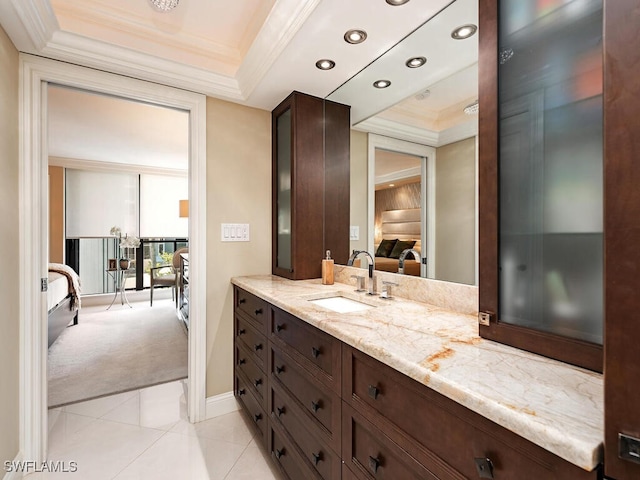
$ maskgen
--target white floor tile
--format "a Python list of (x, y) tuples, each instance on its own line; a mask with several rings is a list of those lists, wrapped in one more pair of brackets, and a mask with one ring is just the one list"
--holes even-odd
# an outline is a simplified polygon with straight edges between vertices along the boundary
[(70, 436), (75, 434), (97, 420), (95, 418), (58, 411), (50, 411), (48, 417), (48, 431), (50, 444), (59, 444), (67, 442)]
[(237, 411), (194, 424), (189, 423), (187, 420), (183, 419), (171, 429), (171, 432), (202, 438), (216, 439), (234, 443), (246, 447), (251, 441), (253, 437), (253, 432), (250, 428), (247, 421), (239, 411)]
[(119, 472), (157, 441), (165, 433), (158, 430), (128, 425), (97, 419), (74, 433), (62, 435), (51, 435), (49, 445), (49, 461), (77, 462), (77, 472), (65, 474), (39, 474), (43, 476), (34, 478), (53, 478), (66, 477), (91, 480), (111, 479)]
[(163, 430), (170, 430), (181, 418), (181, 413), (187, 417), (182, 406), (186, 406), (182, 381), (178, 381), (142, 389), (139, 393), (115, 408), (110, 412), (103, 416), (102, 419)]
[(225, 479), (226, 480), (278, 480), (280, 477), (275, 473), (276, 471), (267, 454), (262, 452), (263, 451), (254, 444), (250, 444), (245, 450)]
[(62, 407), (62, 411), (96, 418), (100, 418), (122, 404), (129, 399), (139, 394), (137, 390), (135, 391), (125, 392), (120, 394), (112, 395)]
[(217, 440), (189, 436), (168, 432), (163, 437), (119, 474), (114, 480), (223, 480), (244, 451), (244, 447), (236, 444)]

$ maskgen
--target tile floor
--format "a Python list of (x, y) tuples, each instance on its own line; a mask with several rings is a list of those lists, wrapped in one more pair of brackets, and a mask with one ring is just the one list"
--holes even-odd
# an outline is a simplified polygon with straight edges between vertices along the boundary
[(259, 449), (253, 438), (253, 432), (239, 411), (191, 425), (186, 418), (186, 408), (183, 380), (49, 410), (49, 461), (65, 461), (68, 471), (72, 461), (77, 465), (77, 472), (39, 472), (25, 476), (27, 480), (62, 478), (81, 480), (152, 480), (174, 479), (187, 480), (271, 480), (280, 478), (271, 465), (268, 456)]

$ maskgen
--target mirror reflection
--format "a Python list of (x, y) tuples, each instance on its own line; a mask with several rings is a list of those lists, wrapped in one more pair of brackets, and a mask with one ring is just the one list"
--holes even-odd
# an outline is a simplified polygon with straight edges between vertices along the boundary
[[(478, 0), (457, 0), (451, 4), (326, 98), (351, 106), (352, 139), (351, 156), (351, 248), (375, 253), (375, 269), (466, 284), (477, 284), (477, 147), (477, 114), (478, 46), (477, 33), (465, 39), (454, 38), (453, 31), (460, 26), (478, 24)], [(422, 66), (410, 69), (406, 63), (413, 57), (424, 57), (428, 61)], [(372, 86), (381, 79), (390, 81), (389, 87), (382, 89)]]

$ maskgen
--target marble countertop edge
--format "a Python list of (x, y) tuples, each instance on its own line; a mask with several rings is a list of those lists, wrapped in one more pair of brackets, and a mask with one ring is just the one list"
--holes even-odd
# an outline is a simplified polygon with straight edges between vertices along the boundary
[[(353, 291), (353, 286), (339, 283), (327, 287), (316, 281), (292, 281), (266, 276), (232, 278), (232, 283), (290, 313), (389, 366), (465, 407), (587, 471), (593, 470), (602, 459), (602, 440), (593, 431), (580, 435), (569, 432), (550, 417), (546, 420), (529, 411), (485, 395), (437, 371), (432, 370), (410, 359), (408, 354), (404, 357), (400, 354), (354, 334), (367, 320), (370, 310), (346, 314), (337, 314), (307, 303), (308, 296), (319, 293), (329, 293), (333, 291)], [(428, 308), (429, 314), (450, 315), (454, 318), (462, 318), (474, 323), (476, 317), (449, 312), (442, 308), (403, 299), (384, 305), (394, 307)], [(523, 351), (523, 356), (533, 355)], [(400, 320), (398, 328), (403, 328)]]

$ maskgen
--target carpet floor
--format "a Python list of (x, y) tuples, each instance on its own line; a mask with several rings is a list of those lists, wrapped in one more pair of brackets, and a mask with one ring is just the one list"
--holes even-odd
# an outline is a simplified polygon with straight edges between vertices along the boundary
[(186, 332), (177, 319), (174, 303), (170, 300), (155, 301), (153, 308), (146, 302), (132, 303), (133, 308), (115, 305), (108, 312), (104, 306), (95, 306), (84, 308), (79, 312), (79, 325), (67, 327), (48, 351), (48, 406), (51, 408), (180, 379), (187, 377), (188, 343)]

